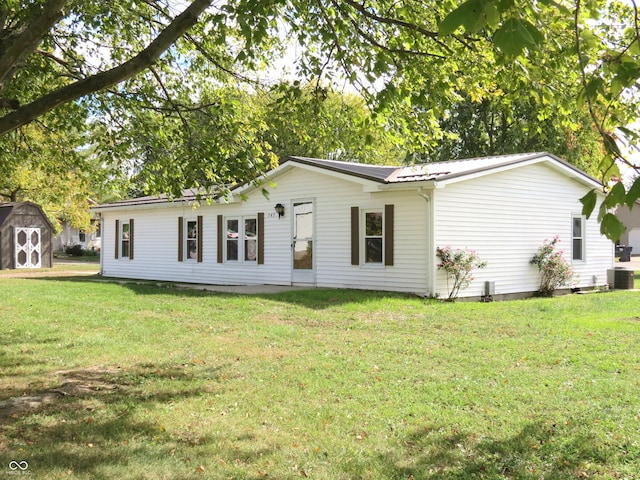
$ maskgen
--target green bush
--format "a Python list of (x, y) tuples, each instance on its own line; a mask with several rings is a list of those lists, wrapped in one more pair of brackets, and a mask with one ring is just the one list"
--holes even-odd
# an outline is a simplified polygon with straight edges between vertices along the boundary
[(65, 253), (72, 256), (76, 256), (79, 257), (84, 255), (84, 250), (81, 245), (75, 245), (71, 246), (67, 246), (65, 249)]

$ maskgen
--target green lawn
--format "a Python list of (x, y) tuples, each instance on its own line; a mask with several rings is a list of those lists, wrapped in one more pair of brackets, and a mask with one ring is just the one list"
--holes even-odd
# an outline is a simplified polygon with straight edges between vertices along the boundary
[(509, 302), (452, 304), (378, 293), (326, 290), (258, 296), (236, 296), (132, 284), (122, 285), (86, 279), (20, 279), (0, 277), (0, 474), (14, 461), (27, 461), (31, 478), (63, 479), (230, 479), (512, 479), (639, 478), (640, 457), (640, 293), (617, 292)]

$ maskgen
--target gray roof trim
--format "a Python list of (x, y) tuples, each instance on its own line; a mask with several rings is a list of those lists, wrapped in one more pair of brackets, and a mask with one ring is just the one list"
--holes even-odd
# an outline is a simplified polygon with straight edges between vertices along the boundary
[(157, 196), (149, 196), (126, 199), (97, 205), (89, 207), (92, 210), (99, 210), (109, 208), (120, 208), (165, 204), (175, 204), (193, 201), (197, 199), (197, 189), (188, 189), (182, 191), (182, 196), (174, 199), (169, 198), (168, 195), (164, 194)]
[[(568, 162), (554, 155), (547, 152), (535, 152), (537, 153), (527, 154), (515, 159), (494, 164), (490, 166), (442, 175), (437, 178), (438, 181), (442, 181), (475, 174), (480, 173), (484, 171), (488, 172), (494, 169), (506, 167), (523, 163), (533, 160), (545, 158), (550, 158), (588, 180), (600, 184), (602, 183)], [(466, 161), (480, 160), (482, 158), (468, 158), (445, 163), (450, 163)], [(482, 157), (483, 159), (509, 157), (513, 155), (503, 155), (505, 156), (486, 157)]]
[(381, 183), (389, 183), (389, 178), (401, 167), (395, 166), (387, 166), (346, 162), (320, 159), (306, 157), (290, 156), (281, 163), (282, 166), (287, 162), (291, 161), (306, 165), (313, 166), (327, 170)]

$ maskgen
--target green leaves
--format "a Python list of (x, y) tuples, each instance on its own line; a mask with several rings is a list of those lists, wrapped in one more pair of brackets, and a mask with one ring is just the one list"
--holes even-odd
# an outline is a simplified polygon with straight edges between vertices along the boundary
[[(515, 5), (512, 0), (493, 1), (489, 0), (468, 0), (446, 16), (439, 26), (439, 35), (450, 35), (461, 27), (468, 33), (475, 33), (486, 27), (494, 28), (499, 24), (501, 14), (513, 9)], [(537, 47), (544, 41), (544, 35), (529, 21), (516, 16), (512, 16), (504, 20), (495, 32), (492, 39), (493, 44), (508, 57), (515, 57), (521, 54), (526, 48)]]
[(613, 241), (617, 241), (626, 229), (625, 225), (619, 220), (617, 216), (612, 213), (606, 213), (601, 220), (600, 230), (602, 234)]
[(493, 36), (493, 44), (508, 57), (515, 57), (521, 54), (526, 48), (535, 47), (541, 44), (545, 38), (531, 23), (516, 18), (510, 18), (503, 23)]
[(475, 32), (487, 25), (495, 25), (499, 19), (499, 13), (495, 3), (484, 0), (468, 0), (446, 16), (439, 26), (439, 35), (448, 35), (454, 33), (461, 25), (468, 32)]
[(589, 218), (596, 206), (598, 197), (596, 189), (593, 189), (580, 199), (580, 201), (583, 205), (582, 214)]
[(625, 201), (626, 205), (630, 208), (634, 205), (634, 203), (640, 199), (640, 175), (635, 180), (631, 187), (628, 191), (626, 197)]
[[(613, 185), (605, 197), (600, 206), (598, 217), (601, 233), (613, 241), (617, 241), (627, 228), (612, 211), (620, 205), (626, 205), (631, 207), (636, 200), (640, 197), (640, 176), (634, 183), (627, 193), (623, 182), (618, 182)], [(593, 189), (580, 199), (583, 206), (582, 214), (589, 218), (596, 206), (598, 198), (598, 193), (596, 189)]]

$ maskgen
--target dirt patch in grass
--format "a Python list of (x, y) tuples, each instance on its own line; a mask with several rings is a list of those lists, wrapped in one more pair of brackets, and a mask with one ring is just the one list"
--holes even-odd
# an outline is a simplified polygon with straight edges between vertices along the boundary
[(120, 369), (107, 369), (100, 367), (92, 367), (87, 369), (63, 371), (55, 372), (60, 381), (60, 385), (54, 388), (21, 396), (13, 397), (0, 402), (0, 423), (19, 416), (36, 411), (65, 397), (85, 397), (108, 394), (119, 389), (119, 385), (112, 380)]
[(34, 269), (30, 270), (12, 270), (7, 272), (3, 272), (0, 274), (0, 278), (42, 278), (65, 277), (88, 276), (97, 275), (99, 271), (99, 265), (94, 269), (84, 270), (78, 269), (72, 270), (74, 269), (65, 270), (67, 269), (50, 269), (38, 270)]

